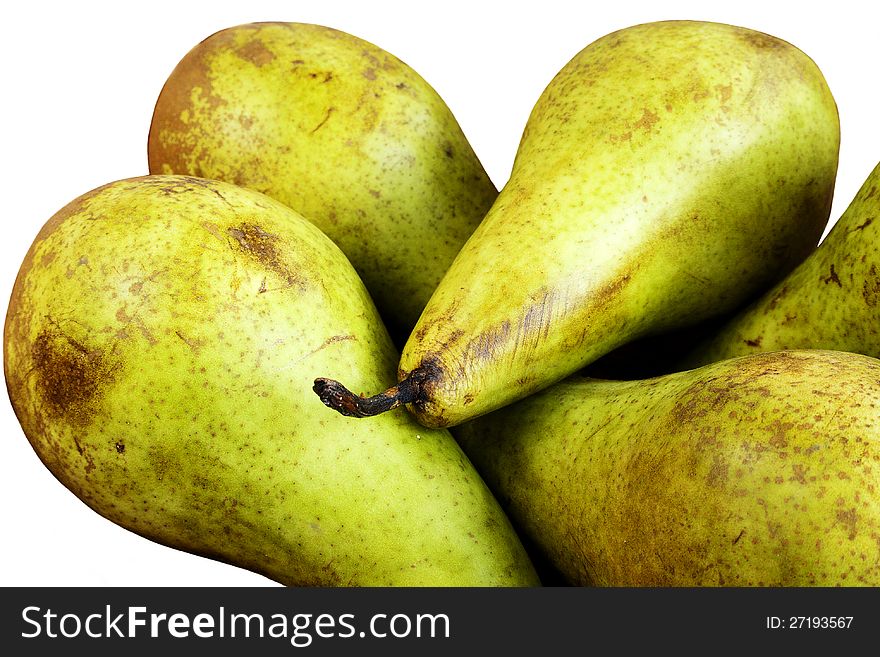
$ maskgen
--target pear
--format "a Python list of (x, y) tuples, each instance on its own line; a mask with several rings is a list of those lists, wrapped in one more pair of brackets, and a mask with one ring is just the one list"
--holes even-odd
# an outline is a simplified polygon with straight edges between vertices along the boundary
[(457, 438), (512, 516), (572, 584), (614, 586), (733, 586), (880, 585), (880, 361), (851, 353), (809, 350), (760, 354), (716, 363), (699, 369), (641, 381), (607, 381), (572, 378), (524, 401), (455, 429)]
[(256, 23), (224, 29), (196, 45), (174, 69), (158, 97), (147, 143), (151, 174), (186, 174), (222, 180), (259, 190), (301, 212), (340, 246), (362, 277), (393, 336), (402, 345), (443, 274), (498, 194), (447, 105), (429, 84), (403, 62), (369, 42), (331, 28), (299, 23)]
[(849, 351), (880, 358), (880, 225), (880, 164), (871, 173), (851, 203), (819, 247), (782, 281), (696, 346), (679, 363), (679, 367), (692, 367), (736, 356), (767, 351), (816, 348)]
[(788, 273), (817, 243), (828, 218), (838, 159), (839, 124), (834, 100), (816, 64), (794, 46), (762, 33), (727, 25), (695, 22), (662, 22), (632, 27), (603, 37), (576, 55), (551, 82), (533, 108), (518, 150), (511, 178), (436, 290), (404, 348), (398, 371), (402, 386), (365, 404), (338, 382), (322, 380), (315, 385), (329, 406), (362, 415), (406, 403), (425, 426), (453, 426), (544, 388), (625, 343), (647, 335), (689, 325), (732, 310)]
[(397, 354), (360, 279), (339, 249), (313, 225), (276, 200), (230, 184), (182, 176), (150, 176), (115, 182), (79, 197), (52, 217), (32, 244), (16, 279), (5, 324), (4, 365), (9, 397), (26, 436), (48, 469), (89, 507), (121, 526), (160, 543), (246, 568), (288, 585), (531, 585), (538, 581), (517, 536), (477, 473), (447, 431), (426, 430), (404, 414), (377, 425), (329, 415), (310, 390), (313, 371), (331, 369), (366, 386), (386, 385), (394, 379)]

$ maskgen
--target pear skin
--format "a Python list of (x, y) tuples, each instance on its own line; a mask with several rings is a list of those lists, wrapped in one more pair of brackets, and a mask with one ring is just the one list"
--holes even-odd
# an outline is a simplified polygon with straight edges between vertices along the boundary
[(880, 360), (849, 353), (812, 350), (768, 353), (728, 360), (694, 370), (641, 381), (570, 379), (518, 403), (456, 428), (456, 437), (522, 531), (537, 543), (571, 584), (609, 586), (880, 586)]
[(679, 367), (693, 367), (740, 355), (788, 349), (823, 349), (848, 351), (880, 358), (880, 219), (880, 164), (871, 173), (851, 203), (819, 247), (782, 281), (700, 343), (678, 363)]
[[(818, 68), (805, 54), (783, 41), (755, 31), (714, 23), (664, 22), (637, 26), (603, 37), (575, 56), (544, 90), (527, 123), (509, 182), (438, 286), (402, 352), (398, 377), (411, 389), (397, 396), (425, 426), (454, 426), (548, 386), (625, 343), (643, 336), (684, 327), (733, 310), (784, 276), (814, 248), (828, 219), (838, 159), (839, 125), (835, 102)], [(331, 406), (358, 404), (357, 397), (321, 381), (320, 393)]]
[(71, 202), (45, 225), (27, 254), (14, 286), (4, 331), (4, 367), (9, 397), (25, 434), (48, 469), (89, 507), (117, 524), (157, 542), (246, 568), (288, 585), (350, 586), (359, 585), (531, 585), (538, 582), (522, 547), (491, 493), (447, 432), (426, 430), (405, 414), (389, 415), (375, 425), (328, 414), (309, 389), (315, 371), (331, 370), (368, 386), (383, 386), (394, 380), (397, 354), (367, 292), (341, 251), (320, 231), (289, 208), (257, 192), (214, 181), (178, 176), (150, 176), (111, 183)]
[(256, 189), (292, 207), (323, 230), (344, 251), (364, 281), (393, 336), (402, 345), (443, 274), (498, 194), (448, 107), (431, 86), (406, 64), (371, 43), (332, 28), (298, 23), (254, 23), (221, 30), (194, 47), (175, 68), (158, 97), (147, 144), (151, 174), (185, 174), (221, 180)]

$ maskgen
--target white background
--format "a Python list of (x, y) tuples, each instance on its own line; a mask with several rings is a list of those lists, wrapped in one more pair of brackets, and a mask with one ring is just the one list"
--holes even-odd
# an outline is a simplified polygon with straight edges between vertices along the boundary
[[(147, 173), (146, 139), (155, 99), (172, 68), (193, 45), (219, 29), (253, 21), (276, 20), (317, 23), (341, 29), (372, 42), (404, 60), (432, 84), (450, 106), (497, 187), (505, 184), (525, 120), (545, 84), (575, 53), (603, 34), (637, 23), (667, 19), (715, 20), (754, 28), (782, 38), (801, 48), (818, 63), (838, 103), (842, 128), (841, 158), (832, 221), (841, 214), (880, 157), (879, 10), (876, 2), (753, 2), (636, 1), (503, 3), (449, 0), (433, 4), (412, 2), (323, 0), (275, 2), (252, 0), (200, 2), (153, 0), (146, 2), (30, 2), (5, 2), (0, 10), (2, 79), (0, 163), (2, 235), (0, 242), (0, 297), (4, 314), (17, 268), (39, 228), (55, 211), (80, 194), (113, 180)], [(4, 394), (0, 406), (0, 585), (272, 585), (267, 578), (161, 546), (121, 529), (91, 511), (56, 481), (32, 451)]]

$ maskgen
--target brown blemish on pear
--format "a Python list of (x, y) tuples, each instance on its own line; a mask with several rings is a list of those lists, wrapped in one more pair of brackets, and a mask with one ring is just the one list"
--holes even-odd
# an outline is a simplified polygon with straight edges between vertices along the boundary
[(40, 394), (40, 402), (44, 410), (55, 418), (79, 426), (88, 425), (94, 414), (96, 405), (100, 400), (102, 392), (118, 365), (110, 361), (101, 350), (90, 348), (65, 333), (55, 324), (39, 333), (32, 346), (32, 356), (33, 369), (30, 373)]
[(227, 231), (234, 239), (241, 251), (265, 268), (279, 277), (289, 286), (299, 283), (298, 278), (287, 266), (282, 260), (278, 244), (279, 237), (267, 232), (257, 225), (246, 223), (237, 226), (228, 228)]
[(256, 40), (251, 40), (236, 50), (236, 54), (240, 57), (259, 67), (274, 61), (277, 56), (261, 42)]

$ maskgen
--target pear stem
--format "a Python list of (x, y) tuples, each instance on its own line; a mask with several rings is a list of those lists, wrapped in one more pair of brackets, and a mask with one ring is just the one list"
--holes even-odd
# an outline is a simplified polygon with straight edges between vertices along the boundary
[(356, 395), (339, 382), (329, 378), (318, 378), (314, 381), (313, 390), (325, 405), (345, 416), (361, 418), (374, 416), (393, 409), (399, 406), (423, 400), (424, 395), (422, 385), (426, 379), (430, 377), (433, 367), (418, 367), (399, 383), (383, 392), (373, 396)]

